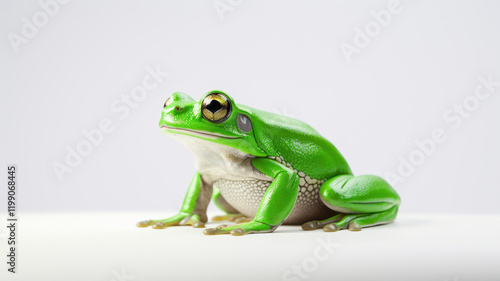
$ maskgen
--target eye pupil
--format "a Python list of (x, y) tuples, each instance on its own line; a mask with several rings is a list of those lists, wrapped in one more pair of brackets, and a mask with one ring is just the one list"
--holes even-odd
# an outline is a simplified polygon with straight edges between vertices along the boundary
[(207, 109), (213, 114), (220, 110), (223, 106), (222, 107), (221, 103), (216, 100), (212, 100), (206, 107), (206, 109)]
[(224, 95), (220, 93), (211, 93), (205, 97), (202, 101), (201, 107), (202, 113), (204, 118), (209, 121), (215, 123), (219, 123), (224, 121), (230, 116), (231, 112), (231, 104), (228, 98)]

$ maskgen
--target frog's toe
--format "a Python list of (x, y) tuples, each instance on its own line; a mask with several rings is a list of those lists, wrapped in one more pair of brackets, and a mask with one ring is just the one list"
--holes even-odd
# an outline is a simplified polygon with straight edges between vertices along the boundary
[(350, 222), (348, 228), (351, 231), (361, 231), (362, 229), (362, 228), (358, 223), (354, 222)]
[(338, 230), (343, 229), (347, 229), (351, 231), (361, 231), (363, 228), (376, 225), (391, 223), (395, 219), (397, 212), (398, 205), (391, 208), (385, 211), (374, 213), (348, 214), (344, 216), (338, 221), (325, 226), (322, 228), (326, 231), (334, 231), (335, 226)]
[(334, 216), (324, 220), (315, 220), (307, 222), (303, 224), (302, 225), (302, 229), (307, 231), (319, 229), (323, 228), (323, 230), (326, 225), (337, 222), (342, 219), (344, 215), (340, 214), (338, 214)]
[(362, 215), (347, 215), (337, 222), (327, 224), (327, 225), (323, 226), (323, 230), (327, 232), (336, 232), (343, 229), (348, 229), (352, 231), (359, 231), (361, 230), (361, 226), (354, 221), (357, 218), (365, 216), (365, 214), (360, 214)]
[(361, 230), (361, 226), (357, 223), (356, 219), (362, 217), (366, 216), (366, 214), (356, 214), (350, 215), (342, 214), (338, 214), (330, 218), (324, 220), (312, 221), (307, 222), (302, 225), (302, 229), (307, 231), (308, 230), (313, 230), (322, 228), (326, 232), (335, 232), (339, 230), (346, 229), (353, 231), (357, 231)]
[(328, 224), (323, 227), (323, 230), (326, 232), (335, 232), (342, 229), (347, 229), (351, 231), (360, 231), (363, 229), (362, 228), (359, 224), (354, 221), (349, 221), (351, 222), (346, 222), (332, 223)]
[(162, 222), (158, 222), (154, 224), (153, 224), (152, 228), (155, 229), (161, 229), (165, 228), (165, 224)]
[(206, 224), (200, 221), (192, 220), (188, 220), (188, 221), (183, 223), (179, 223), (180, 226), (192, 226), (194, 228), (204, 228)]
[(335, 232), (339, 230), (339, 227), (334, 223), (330, 223), (332, 224), (328, 224), (323, 227), (323, 230), (326, 232)]
[(209, 235), (226, 234), (230, 234), (234, 236), (241, 236), (245, 234), (254, 233), (259, 233), (270, 232), (274, 231), (275, 227), (262, 223), (254, 221), (245, 223), (232, 226), (221, 225), (215, 228), (208, 228), (203, 231), (204, 234)]
[(227, 234), (230, 233), (230, 230), (225, 230), (225, 229), (221, 227), (218, 227), (214, 228), (208, 228), (204, 230), (203, 231), (204, 234), (207, 235)]
[(227, 215), (216, 216), (212, 218), (212, 221), (228, 221), (232, 222), (235, 221), (240, 218), (244, 217), (243, 214), (225, 214)]
[(302, 229), (307, 231), (310, 230), (315, 230), (319, 228), (319, 224), (318, 221), (309, 221), (311, 222), (307, 222), (302, 225)]
[(206, 235), (213, 235), (218, 234), (217, 231), (217, 229), (215, 228), (205, 228), (207, 229), (203, 230), (203, 233)]
[(155, 223), (151, 220), (144, 220), (146, 221), (141, 221), (137, 223), (136, 224), (137, 227), (147, 227)]
[(249, 222), (253, 220), (252, 218), (241, 216), (243, 217), (240, 217), (236, 219), (235, 220), (234, 222), (239, 224), (242, 223)]
[(199, 216), (197, 215), (193, 215), (191, 216), (187, 216), (180, 221), (179, 224), (179, 225), (184, 226), (188, 226), (190, 225), (195, 228), (201, 228), (205, 227), (205, 223), (201, 221)]
[(230, 230), (223, 230), (228, 227), (225, 223), (214, 228), (208, 228), (202, 231), (206, 235), (226, 234), (230, 232)]
[(136, 224), (139, 227), (145, 227), (152, 226), (152, 228), (157, 229), (162, 229), (168, 226), (174, 225), (178, 224), (174, 222), (168, 222), (151, 220), (144, 220), (146, 221), (141, 221)]
[(203, 228), (205, 227), (205, 223), (204, 223), (200, 221), (196, 221), (198, 222), (193, 222), (192, 226), (195, 228)]
[(149, 220), (141, 221), (136, 224), (139, 227), (145, 227), (152, 226), (153, 229), (161, 229), (172, 226), (176, 226), (181, 225), (181, 226), (188, 225), (192, 226), (195, 228), (200, 228), (204, 227), (207, 220), (205, 215), (201, 215), (189, 213), (179, 213), (171, 217), (165, 219), (155, 220)]
[(323, 230), (326, 232), (335, 232), (339, 230), (347, 229), (351, 231), (361, 231), (362, 227), (357, 222), (358, 219), (364, 217), (368, 214), (356, 214), (354, 215), (347, 215), (343, 217), (340, 221), (332, 223), (327, 224), (323, 226)]

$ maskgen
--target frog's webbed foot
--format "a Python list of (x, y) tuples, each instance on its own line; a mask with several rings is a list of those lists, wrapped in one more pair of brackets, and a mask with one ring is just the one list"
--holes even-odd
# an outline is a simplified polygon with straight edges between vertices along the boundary
[(310, 230), (314, 230), (318, 229), (323, 228), (324, 231), (329, 232), (335, 232), (342, 229), (347, 229), (354, 231), (358, 231), (362, 229), (357, 223), (352, 221), (354, 218), (366, 215), (367, 214), (359, 215), (349, 215), (339, 214), (331, 218), (324, 220), (318, 220), (307, 222), (302, 225), (302, 229), (307, 231)]
[(225, 214), (227, 215), (216, 216), (212, 218), (212, 221), (227, 221), (231, 222), (240, 223), (248, 222), (252, 221), (252, 218), (247, 217), (242, 214)]
[(375, 225), (391, 223), (394, 219), (396, 215), (397, 211), (397, 205), (385, 211), (376, 213), (347, 214), (339, 214), (325, 220), (312, 221), (304, 223), (302, 226), (302, 230), (313, 230), (321, 228), (326, 232), (335, 232), (339, 230), (346, 229), (353, 231), (361, 231), (363, 227), (373, 226)]
[(263, 223), (251, 220), (253, 221), (232, 226), (220, 225), (214, 228), (207, 228), (202, 232), (207, 235), (226, 234), (230, 234), (234, 236), (240, 236), (245, 234), (256, 233), (266, 233), (273, 232), (276, 228), (275, 226), (271, 226)]
[(316, 220), (307, 222), (302, 225), (302, 229), (307, 231), (310, 230), (315, 230), (323, 227), (330, 224), (333, 224), (340, 221), (344, 216), (343, 214), (338, 214), (326, 220)]
[(139, 227), (146, 227), (151, 226), (155, 229), (162, 229), (166, 227), (173, 226), (185, 226), (189, 225), (195, 228), (201, 228), (205, 227), (205, 223), (201, 220), (199, 215), (189, 214), (185, 214), (181, 213), (169, 218), (160, 220), (151, 220), (141, 221), (136, 224)]

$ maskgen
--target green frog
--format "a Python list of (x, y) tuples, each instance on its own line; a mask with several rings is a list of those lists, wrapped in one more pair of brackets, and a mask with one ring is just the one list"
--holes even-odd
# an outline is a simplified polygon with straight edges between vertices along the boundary
[(400, 203), (400, 198), (394, 189), (382, 178), (372, 175), (354, 176), (346, 161), (333, 144), (321, 136), (316, 130), (299, 120), (237, 104), (227, 93), (218, 90), (208, 92), (198, 102), (182, 92), (173, 93), (165, 102), (159, 124), (160, 130), (185, 146), (194, 153), (196, 169), (179, 213), (166, 219), (140, 221), (136, 226), (143, 227), (151, 226), (156, 229), (179, 225), (189, 225), (202, 229), (208, 221), (206, 211), (211, 199), (226, 215), (214, 217), (214, 221), (226, 220), (238, 223), (229, 226), (225, 224), (217, 227), (203, 229), (205, 235), (224, 234), (241, 235), (253, 233), (271, 233), (283, 224), (301, 225), (304, 230), (322, 229), (328, 233), (344, 229), (358, 231), (365, 227), (394, 222)]

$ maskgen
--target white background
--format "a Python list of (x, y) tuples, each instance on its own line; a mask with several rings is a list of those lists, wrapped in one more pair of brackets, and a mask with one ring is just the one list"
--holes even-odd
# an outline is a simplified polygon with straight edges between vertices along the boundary
[[(231, 10), (219, 15), (211, 1), (74, 1), (59, 6), (59, 11), (26, 42), (15, 47), (8, 38), (14, 33), (22, 37), (25, 16), (30, 22), (42, 9), (38, 1), (2, 1), (0, 5), (0, 34), (1, 78), (0, 124), (1, 128), (0, 167), (13, 163), (18, 166), (20, 211), (73, 211), (178, 210), (194, 170), (193, 157), (187, 149), (160, 133), (157, 125), (164, 102), (172, 92), (183, 91), (198, 100), (206, 91), (217, 89), (225, 91), (241, 104), (293, 116), (307, 122), (335, 144), (348, 161), (355, 174), (378, 174), (397, 173), (402, 157), (406, 159), (417, 149), (414, 141), (429, 138), (435, 128), (443, 128), (447, 138), (414, 171), (394, 186), (402, 198), (401, 213), (499, 213), (500, 186), (498, 181), (499, 157), (500, 86), (470, 114), (456, 130), (442, 118), (445, 112), (471, 95), (480, 83), (478, 76), (500, 81), (499, 3), (494, 1), (401, 1), (401, 13), (392, 15), (390, 22), (371, 38), (371, 42), (348, 60), (340, 48), (343, 42), (354, 46), (356, 28), (363, 29), (375, 19), (371, 13), (386, 9), (389, 1), (235, 1)], [(85, 138), (82, 131), (97, 129), (101, 120), (110, 118), (114, 128), (93, 151), (59, 181), (52, 166), (55, 161), (66, 165), (67, 147), (75, 148)], [(125, 117), (111, 109), (112, 104), (141, 84), (149, 66), (171, 74)], [(5, 209), (6, 200), (1, 199), (0, 208)], [(4, 191), (6, 180), (1, 181)]]
[[(230, 1), (92, 1), (74, 0), (60, 6), (27, 33), (27, 25), (44, 19), (43, 3), (49, 1), (0, 1), (0, 6), (0, 165), (5, 177), (0, 180), (0, 254), (5, 257), (6, 166), (18, 165), (18, 276), (6, 272), (6, 264), (0, 268), (1, 280), (94, 280), (113, 281), (182, 279), (295, 280), (498, 280), (499, 234), (500, 85), (493, 86), (491, 96), (479, 102), (459, 123), (442, 118), (452, 113), (456, 105), (473, 101), (477, 86), (485, 94), (480, 77), (500, 82), (500, 1), (402, 1), (383, 28), (375, 22), (373, 14), (387, 9), (389, 1)], [(135, 221), (171, 216), (179, 208), (194, 170), (193, 156), (184, 147), (160, 133), (158, 123), (163, 104), (172, 92), (182, 91), (197, 99), (212, 89), (224, 90), (240, 104), (296, 117), (307, 122), (335, 144), (348, 161), (355, 174), (398, 175), (403, 161), (423, 155), (416, 143), (432, 137), (434, 131), (442, 131), (445, 139), (394, 184), (403, 201), (395, 224), (352, 232), (327, 233), (322, 231), (305, 232), (296, 226), (280, 227), (274, 234), (208, 237), (189, 227), (157, 230), (135, 228)], [(66, 166), (67, 149), (74, 149), (86, 141), (83, 131), (95, 131), (106, 119), (114, 127), (84, 158), (59, 180), (53, 169), (54, 162)], [(122, 99), (141, 86), (150, 68), (170, 73), (124, 116)], [(286, 274), (294, 266), (311, 265), (314, 250), (330, 239), (340, 246), (304, 278)], [(372, 31), (369, 43), (361, 46), (354, 41), (368, 27)], [(346, 55), (340, 46), (359, 46), (356, 54)], [(222, 13), (213, 8), (215, 4), (231, 8)], [(11, 42), (13, 37), (24, 42), (17, 45)], [(211, 205), (211, 214), (221, 214)]]

